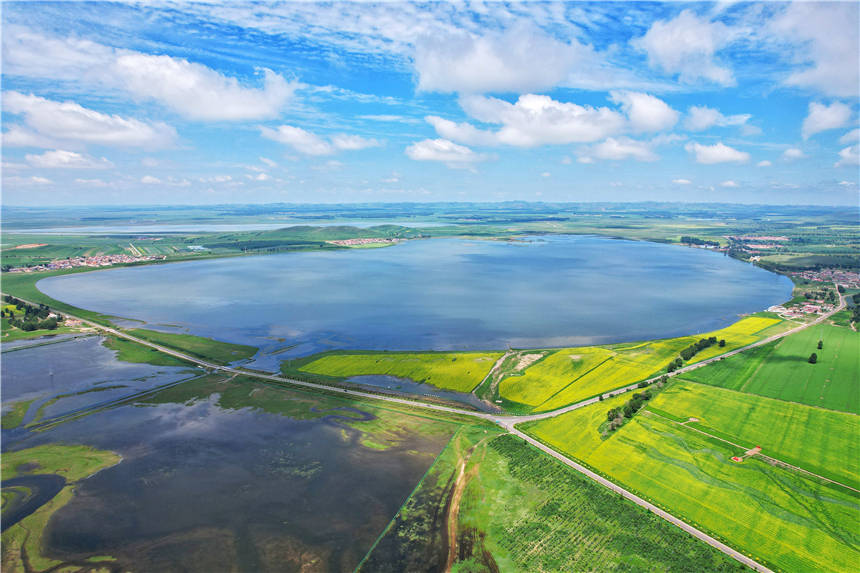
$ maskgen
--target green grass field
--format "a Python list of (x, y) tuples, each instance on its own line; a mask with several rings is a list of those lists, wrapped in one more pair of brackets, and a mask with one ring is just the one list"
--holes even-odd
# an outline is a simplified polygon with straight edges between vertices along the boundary
[(240, 360), (244, 360), (253, 357), (257, 351), (256, 347), (225, 342), (187, 334), (167, 333), (141, 329), (131, 329), (127, 331), (130, 335), (186, 353), (192, 356), (224, 365)]
[(677, 381), (654, 398), (647, 408), (684, 421), (693, 416), (700, 421), (689, 425), (746, 447), (762, 446), (764, 454), (851, 486), (860, 490), (860, 434), (860, 416), (802, 405), (689, 382)]
[(770, 465), (753, 457), (740, 464), (729, 459), (744, 452), (644, 410), (605, 440), (597, 429), (606, 419), (607, 410), (623, 403), (628, 396), (622, 395), (551, 419), (523, 425), (526, 431), (556, 449), (584, 463), (684, 520), (711, 533), (731, 546), (780, 570), (793, 571), (844, 571), (854, 569), (860, 558), (860, 498), (840, 486), (826, 485), (795, 472)]
[(386, 375), (411, 379), (415, 381), (429, 384), (441, 389), (463, 392), (470, 392), (483, 380), (502, 353), (471, 352), (455, 353), (438, 353), (434, 352), (418, 353), (397, 352), (387, 353), (333, 353), (324, 355), (298, 368), (304, 372), (342, 378), (364, 375)]
[[(860, 352), (860, 334), (848, 328), (826, 324), (818, 324), (780, 340), (681, 375), (686, 379), (754, 394), (847, 412), (860, 413)], [(818, 357), (817, 364), (809, 364), (808, 359), (814, 351)], [(817, 349), (818, 340), (823, 340), (823, 349)]]
[(144, 363), (159, 366), (179, 366), (192, 367), (192, 364), (152, 348), (130, 341), (112, 336), (106, 336), (102, 344), (109, 349), (117, 351), (117, 359), (123, 361), (133, 363)]

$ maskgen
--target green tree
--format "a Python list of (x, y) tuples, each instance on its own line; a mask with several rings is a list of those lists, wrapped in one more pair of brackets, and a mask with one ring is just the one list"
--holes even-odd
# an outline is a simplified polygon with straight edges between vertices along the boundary
[(810, 364), (816, 364), (817, 362), (817, 355), (816, 353), (812, 353), (809, 358), (808, 361)]
[(819, 340), (817, 346), (818, 350), (823, 349), (823, 341), (821, 340)]

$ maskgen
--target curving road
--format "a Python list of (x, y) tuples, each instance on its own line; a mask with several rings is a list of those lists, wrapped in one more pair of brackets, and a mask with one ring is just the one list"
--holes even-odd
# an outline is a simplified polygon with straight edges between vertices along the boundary
[[(659, 516), (727, 555), (755, 570), (765, 573), (773, 573), (770, 569), (687, 523), (529, 436), (516, 428), (517, 424), (554, 417), (599, 402), (598, 396), (553, 411), (528, 415), (501, 416), (401, 398), (292, 379), (277, 375), (255, 372), (214, 364), (101, 324), (63, 312), (70, 318), (76, 319), (100, 331), (146, 346), (209, 370), (217, 371), (306, 388), (404, 405), (417, 408), (466, 416), (491, 421), (535, 447), (607, 488)], [(826, 320), (833, 314), (846, 307), (845, 296), (840, 296), (839, 304), (831, 311), (810, 322), (751, 344), (679, 369), (668, 375), (673, 376), (697, 369), (719, 360), (780, 339)], [(623, 393), (638, 387), (638, 382), (603, 394), (611, 396)], [(662, 375), (647, 379), (648, 383), (656, 382)]]

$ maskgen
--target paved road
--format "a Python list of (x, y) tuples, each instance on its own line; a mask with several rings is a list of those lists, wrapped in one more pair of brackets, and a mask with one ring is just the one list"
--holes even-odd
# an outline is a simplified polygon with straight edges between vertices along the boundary
[[(502, 416), (354, 390), (291, 379), (276, 375), (253, 372), (208, 362), (134, 336), (122, 331), (65, 313), (69, 318), (75, 318), (103, 332), (153, 348), (164, 353), (213, 371), (218, 371), (307, 388), (393, 403), (430, 410), (467, 416), (492, 421), (537, 448), (600, 484), (616, 492), (640, 506), (645, 508), (729, 556), (757, 571), (772, 573), (769, 569), (696, 528), (603, 477), (520, 431), (515, 426), (520, 423), (553, 417), (598, 402), (599, 396), (556, 410), (538, 414), (518, 416)], [(676, 370), (672, 376), (688, 372), (719, 360), (774, 341), (824, 321), (836, 312), (845, 308), (845, 297), (840, 297), (840, 303), (835, 309), (813, 321), (760, 341)], [(639, 385), (632, 384), (623, 388), (608, 392), (603, 396), (619, 394), (635, 388)], [(657, 381), (661, 376), (648, 379), (648, 383)]]

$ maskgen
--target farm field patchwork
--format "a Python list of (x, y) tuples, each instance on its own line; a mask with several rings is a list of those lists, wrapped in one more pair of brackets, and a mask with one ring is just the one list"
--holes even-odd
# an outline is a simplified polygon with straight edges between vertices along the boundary
[(681, 420), (696, 418), (699, 422), (686, 422), (691, 426), (745, 447), (761, 446), (764, 454), (859, 489), (860, 483), (860, 417), (852, 414), (832, 411), (679, 380), (659, 394), (648, 404), (648, 409)]
[(430, 384), (440, 389), (464, 392), (469, 392), (483, 380), (502, 353), (471, 352), (439, 353), (434, 352), (416, 353), (393, 353), (369, 352), (367, 353), (332, 353), (317, 358), (299, 368), (303, 372), (343, 378), (365, 375), (385, 375), (411, 379), (415, 381)]
[[(849, 328), (827, 324), (819, 324), (784, 338), (682, 375), (685, 379), (774, 398), (858, 414), (860, 410), (860, 360), (857, 349), (860, 345), (860, 334)], [(817, 356), (817, 362), (811, 365), (807, 360), (813, 351)], [(819, 340), (824, 344), (822, 349), (816, 348)]]
[(743, 450), (685, 428), (645, 410), (604, 440), (597, 429), (606, 419), (606, 410), (622, 405), (627, 395), (621, 396), (547, 420), (524, 424), (524, 429), (550, 446), (579, 460), (691, 524), (710, 532), (730, 545), (776, 568), (793, 571), (845, 571), (853, 568), (860, 557), (860, 499), (850, 491), (803, 476), (797, 472), (772, 466), (752, 456), (741, 463), (731, 462), (730, 457), (743, 454)]

